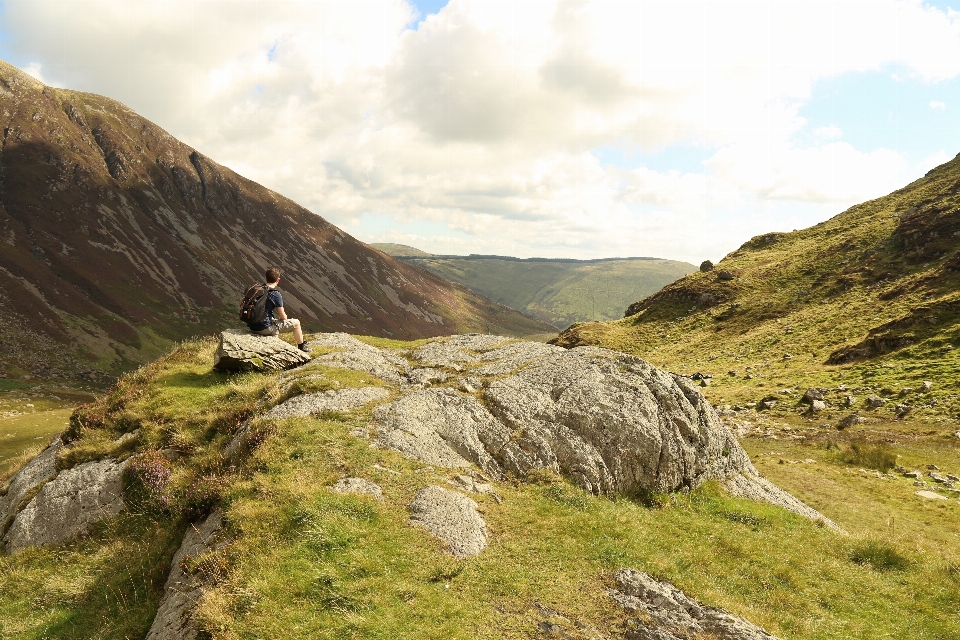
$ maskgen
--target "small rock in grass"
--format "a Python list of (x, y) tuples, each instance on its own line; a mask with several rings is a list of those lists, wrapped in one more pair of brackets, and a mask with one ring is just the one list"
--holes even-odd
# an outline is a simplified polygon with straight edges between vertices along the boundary
[(476, 502), (464, 495), (435, 486), (427, 486), (418, 492), (408, 507), (411, 513), (410, 524), (424, 528), (434, 536), (444, 542), (451, 554), (458, 558), (463, 558), (479, 554), (487, 546), (487, 535), (485, 522), (480, 516)]
[(821, 400), (813, 400), (810, 407), (810, 411), (813, 413), (817, 413), (826, 409), (826, 403)]
[(857, 413), (853, 413), (841, 419), (837, 426), (837, 430), (842, 430), (855, 425), (863, 423), (864, 419)]
[(871, 408), (878, 408), (883, 406), (886, 404), (886, 400), (876, 395), (871, 395), (867, 397), (866, 402), (867, 406)]
[(943, 500), (947, 500), (948, 498), (932, 491), (925, 490), (914, 492), (919, 496), (926, 499)]
[(713, 271), (714, 267), (714, 263), (710, 260), (706, 260), (701, 263), (700, 268), (700, 272), (708, 272)]
[(813, 402), (818, 400), (820, 401), (824, 400), (824, 395), (822, 391), (814, 388), (809, 388), (805, 393), (802, 399), (802, 401), (809, 404)]
[(927, 464), (927, 469), (931, 471), (938, 471), (941, 469), (935, 464)]
[(933, 387), (933, 383), (929, 381), (923, 381), (921, 388), (923, 392), (929, 392)]
[(922, 478), (922, 473), (918, 471), (909, 471), (902, 474), (906, 477), (911, 478), (918, 479)]
[(336, 493), (345, 494), (363, 494), (372, 496), (377, 500), (383, 500), (383, 495), (380, 486), (370, 481), (360, 478), (342, 478), (330, 489)]

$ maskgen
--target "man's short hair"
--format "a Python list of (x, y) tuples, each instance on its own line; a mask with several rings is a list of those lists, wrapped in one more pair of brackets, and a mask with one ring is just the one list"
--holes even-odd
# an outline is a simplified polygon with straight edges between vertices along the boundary
[(266, 270), (265, 275), (265, 279), (267, 283), (272, 284), (278, 282), (280, 278), (281, 273), (278, 268), (273, 267)]

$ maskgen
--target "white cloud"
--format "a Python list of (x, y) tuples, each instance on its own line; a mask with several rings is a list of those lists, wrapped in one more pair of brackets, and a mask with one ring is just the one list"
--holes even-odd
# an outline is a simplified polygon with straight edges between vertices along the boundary
[[(656, 255), (689, 259), (716, 258), (756, 233), (811, 224), (852, 204), (902, 186), (918, 172), (893, 149), (859, 150), (842, 141), (839, 127), (817, 128), (812, 146), (798, 146), (796, 134), (807, 125), (799, 113), (817, 81), (852, 72), (875, 71), (894, 65), (929, 83), (960, 74), (960, 19), (910, 0), (854, 2), (517, 1), (455, 0), (410, 30), (416, 12), (402, 0), (334, 1), (282, 0), (266, 3), (250, 0), (7, 0), (1, 22), (9, 50), (36, 63), (45, 81), (116, 97), (210, 156), (291, 197), (336, 223), (352, 226), (366, 213), (385, 215), (401, 223), (422, 220), (445, 224), (452, 250), (525, 255)], [(589, 151), (609, 144), (655, 152), (681, 142), (717, 150), (698, 173), (602, 166)]]
[(939, 101), (931, 101), (928, 106), (932, 109), (945, 110), (946, 106), (945, 102)]
[(837, 139), (842, 137), (843, 133), (840, 127), (833, 125), (814, 129), (813, 134), (819, 138), (828, 139)]

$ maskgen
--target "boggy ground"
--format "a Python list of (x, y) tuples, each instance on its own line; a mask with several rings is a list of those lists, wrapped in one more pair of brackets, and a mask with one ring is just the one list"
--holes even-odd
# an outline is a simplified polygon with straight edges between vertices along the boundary
[[(165, 358), (122, 379), (110, 394), (79, 411), (70, 431), (79, 441), (59, 462), (64, 467), (111, 452), (123, 458), (134, 451), (113, 443), (120, 434), (138, 429), (137, 450), (176, 450), (169, 483), (153, 495), (141, 485), (129, 487), (132, 511), (98, 526), (89, 536), (62, 547), (33, 549), (0, 558), (0, 636), (15, 638), (143, 638), (155, 612), (173, 554), (189, 520), (220, 503), (231, 544), (193, 560), (189, 569), (217, 583), (199, 603), (199, 620), (211, 638), (524, 638), (541, 636), (540, 622), (551, 621), (573, 638), (618, 637), (625, 616), (604, 593), (616, 568), (632, 567), (669, 580), (698, 600), (739, 614), (783, 638), (945, 638), (960, 635), (956, 604), (960, 596), (955, 531), (960, 530), (958, 501), (923, 501), (913, 495), (911, 483), (860, 472), (861, 463), (843, 441), (829, 446), (817, 438), (803, 440), (757, 432), (743, 441), (760, 470), (838, 523), (848, 534), (839, 534), (777, 507), (729, 497), (712, 484), (688, 494), (655, 496), (647, 502), (595, 497), (547, 474), (534, 483), (498, 482), (499, 505), (491, 495), (475, 495), (491, 535), (489, 548), (476, 557), (456, 561), (426, 532), (408, 526), (406, 505), (421, 487), (450, 480), (459, 472), (427, 467), (393, 452), (374, 448), (349, 432), (368, 423), (371, 409), (256, 423), (260, 446), (244, 461), (229, 467), (219, 454), (242, 422), (291, 394), (277, 384), (280, 374), (225, 375), (210, 370), (215, 342), (186, 342)], [(960, 460), (922, 439), (905, 439), (895, 446), (904, 464), (936, 463), (949, 473)], [(325, 379), (301, 380), (300, 391), (386, 384), (360, 372), (324, 368)], [(346, 476), (364, 477), (381, 485), (385, 500), (331, 493), (329, 486)], [(410, 344), (375, 339), (376, 346), (408, 348)], [(808, 424), (790, 416), (790, 429)]]

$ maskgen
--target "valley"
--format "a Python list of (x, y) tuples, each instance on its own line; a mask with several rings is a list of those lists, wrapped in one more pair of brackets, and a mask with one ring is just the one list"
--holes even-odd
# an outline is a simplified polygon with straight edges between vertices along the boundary
[(614, 320), (622, 317), (624, 309), (634, 301), (656, 293), (663, 287), (696, 270), (694, 265), (678, 261), (648, 258), (618, 258), (591, 260), (551, 259), (520, 259), (502, 256), (471, 256), (433, 255), (405, 245), (374, 245), (373, 246), (404, 261), (420, 266), (453, 282), (459, 283), (484, 296), (546, 322), (560, 329), (585, 320)]

